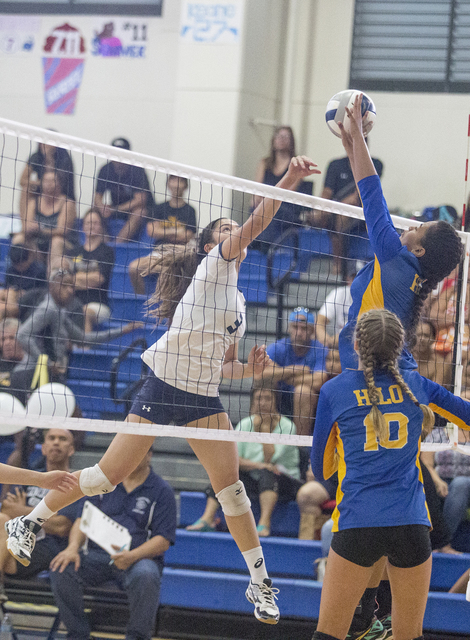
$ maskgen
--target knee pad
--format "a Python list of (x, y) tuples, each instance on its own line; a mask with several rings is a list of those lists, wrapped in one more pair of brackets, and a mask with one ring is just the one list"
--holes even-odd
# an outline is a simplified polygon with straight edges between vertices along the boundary
[(82, 470), (80, 474), (79, 483), (80, 488), (84, 495), (91, 496), (109, 493), (113, 491), (117, 487), (111, 483), (101, 469), (97, 463), (94, 467), (89, 467)]
[(221, 490), (216, 496), (220, 504), (225, 515), (230, 516), (239, 516), (249, 511), (251, 506), (251, 502), (247, 496), (243, 482), (239, 480), (237, 482)]

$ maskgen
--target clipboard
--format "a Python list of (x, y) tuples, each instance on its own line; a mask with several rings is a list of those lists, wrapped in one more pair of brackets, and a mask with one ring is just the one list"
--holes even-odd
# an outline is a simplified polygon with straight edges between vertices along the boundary
[(85, 501), (81, 517), (80, 530), (88, 537), (111, 555), (117, 553), (116, 549), (113, 549), (112, 545), (118, 546), (121, 551), (130, 549), (131, 543), (131, 536), (128, 529), (121, 525), (105, 514), (97, 507), (89, 501)]

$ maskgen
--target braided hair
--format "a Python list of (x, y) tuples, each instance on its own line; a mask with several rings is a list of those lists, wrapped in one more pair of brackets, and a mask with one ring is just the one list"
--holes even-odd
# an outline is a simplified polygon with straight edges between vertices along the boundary
[(178, 304), (184, 295), (196, 272), (198, 266), (206, 256), (205, 246), (213, 240), (213, 231), (223, 218), (219, 218), (213, 221), (202, 230), (197, 242), (191, 241), (184, 245), (164, 244), (158, 246), (150, 259), (149, 267), (142, 273), (143, 277), (150, 274), (159, 274), (155, 290), (147, 303), (148, 307), (159, 305), (149, 310), (147, 314), (166, 320), (170, 326)]
[(462, 259), (464, 251), (463, 245), (455, 229), (447, 221), (439, 221), (428, 227), (421, 244), (425, 251), (424, 255), (418, 258), (421, 269), (421, 286), (412, 313), (411, 321), (406, 333), (406, 342), (411, 350), (416, 344), (416, 329), (422, 312), (423, 306), (430, 292), (436, 288), (439, 283), (452, 272)]
[(400, 373), (397, 364), (397, 360), (402, 350), (404, 342), (404, 331), (401, 323), (396, 315), (385, 309), (375, 309), (363, 314), (358, 320), (356, 327), (356, 339), (360, 358), (364, 371), (369, 397), (372, 407), (369, 415), (378, 439), (384, 441), (387, 437), (387, 425), (384, 417), (378, 406), (381, 399), (379, 390), (376, 386), (374, 376), (376, 371), (380, 369), (389, 372), (403, 391), (423, 413), (423, 434), (427, 435), (434, 425), (434, 414), (427, 405), (420, 404)]

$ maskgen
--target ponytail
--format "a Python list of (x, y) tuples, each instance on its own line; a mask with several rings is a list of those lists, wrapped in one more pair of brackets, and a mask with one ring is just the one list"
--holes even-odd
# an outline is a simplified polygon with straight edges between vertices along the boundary
[(378, 439), (387, 439), (387, 427), (385, 419), (378, 406), (380, 401), (379, 391), (375, 385), (374, 371), (378, 369), (386, 369), (393, 377), (404, 393), (410, 397), (414, 404), (420, 408), (423, 414), (422, 430), (424, 436), (428, 435), (434, 425), (434, 414), (427, 405), (420, 404), (400, 373), (396, 362), (404, 345), (404, 330), (396, 315), (385, 309), (375, 309), (364, 314), (359, 318), (356, 328), (356, 337), (360, 358), (364, 368), (364, 374), (368, 389), (369, 399), (372, 405), (369, 415)]
[[(175, 311), (191, 282), (199, 265), (206, 256), (205, 246), (211, 242), (214, 228), (223, 218), (213, 221), (202, 230), (197, 243), (192, 239), (185, 245), (164, 244), (157, 246), (150, 259), (148, 268), (142, 272), (142, 276), (153, 274), (159, 274), (155, 290), (147, 302), (148, 309), (148, 315), (167, 320), (169, 325), (171, 325)], [(150, 309), (153, 305), (156, 308)]]

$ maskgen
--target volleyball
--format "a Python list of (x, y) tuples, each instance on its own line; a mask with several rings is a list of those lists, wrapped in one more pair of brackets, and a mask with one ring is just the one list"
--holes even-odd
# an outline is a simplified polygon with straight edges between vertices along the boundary
[(356, 96), (362, 94), (362, 103), (361, 107), (363, 128), (364, 137), (369, 134), (374, 124), (376, 115), (375, 105), (369, 96), (357, 90), (345, 90), (334, 95), (328, 102), (325, 115), (327, 124), (329, 128), (337, 137), (341, 137), (341, 133), (337, 123), (342, 121), (346, 131), (349, 131), (349, 119), (346, 115), (346, 107), (352, 109)]
[(58, 383), (48, 383), (35, 390), (32, 394), (28, 401), (26, 409), (28, 413), (43, 416), (52, 416), (67, 417), (73, 414), (76, 405), (75, 396), (71, 390), (65, 385)]

